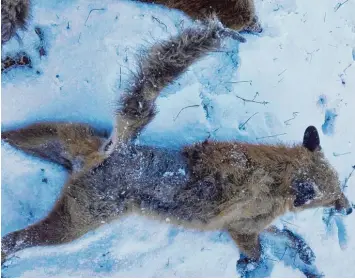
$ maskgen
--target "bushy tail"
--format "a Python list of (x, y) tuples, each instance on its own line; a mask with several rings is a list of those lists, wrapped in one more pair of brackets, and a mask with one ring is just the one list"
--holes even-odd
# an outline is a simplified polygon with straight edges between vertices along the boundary
[(128, 88), (123, 92), (120, 100), (116, 118), (116, 127), (113, 135), (111, 138), (113, 145), (119, 141), (125, 142), (136, 137), (139, 132), (153, 119), (156, 113), (155, 101), (162, 89), (186, 71), (188, 67), (210, 51), (217, 49), (224, 37), (228, 36), (243, 42), (245, 41), (238, 32), (225, 29), (215, 18), (211, 18), (199, 26), (183, 30), (179, 35), (154, 45), (143, 55), (140, 58), (138, 70)]
[(4, 44), (14, 36), (19, 28), (24, 29), (26, 26), (27, 20), (29, 19), (30, 7), (30, 0), (2, 0), (1, 3), (1, 43)]

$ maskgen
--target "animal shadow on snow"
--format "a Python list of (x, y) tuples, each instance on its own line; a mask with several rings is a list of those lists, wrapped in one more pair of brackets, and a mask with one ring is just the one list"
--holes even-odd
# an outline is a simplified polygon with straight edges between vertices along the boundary
[[(286, 236), (283, 236), (268, 234), (261, 235), (262, 257), (259, 263), (248, 263), (244, 262), (245, 256), (241, 254), (236, 266), (237, 271), (242, 278), (254, 278), (256, 277), (261, 278), (270, 277), (274, 266), (279, 262), (283, 262), (284, 265), (300, 271), (308, 278), (320, 278), (325, 276), (322, 273), (318, 271), (317, 267), (314, 265), (315, 255), (313, 251), (301, 236), (291, 231), (285, 227), (281, 232)], [(293, 239), (292, 244), (289, 238)]]

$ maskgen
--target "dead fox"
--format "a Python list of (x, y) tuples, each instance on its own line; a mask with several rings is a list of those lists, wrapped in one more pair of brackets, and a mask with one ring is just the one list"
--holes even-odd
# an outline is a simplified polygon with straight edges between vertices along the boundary
[(1, 43), (3, 44), (10, 40), (11, 38), (15, 36), (18, 29), (25, 29), (28, 18), (29, 20), (30, 10), (30, 4), (31, 6), (30, 0), (2, 0), (1, 3)]
[(216, 14), (220, 21), (227, 27), (239, 31), (246, 31), (260, 33), (262, 32), (262, 28), (255, 13), (255, 9), (254, 0), (136, 0), (136, 1), (163, 5), (173, 9), (179, 9), (195, 20), (198, 19), (203, 19), (212, 14)]
[(306, 129), (302, 144), (292, 146), (251, 144), (234, 141), (220, 142), (207, 141), (187, 146), (178, 151), (170, 149), (136, 145), (132, 141), (152, 120), (156, 114), (155, 101), (162, 89), (181, 75), (193, 63), (209, 52), (218, 49), (224, 37), (231, 35), (214, 20), (210, 20), (205, 24), (184, 30), (179, 35), (155, 44), (140, 58), (138, 70), (120, 99), (117, 114), (117, 126), (111, 138), (107, 139), (106, 135), (84, 124), (62, 123), (39, 123), (20, 129), (1, 133), (3, 140), (29, 154), (63, 165), (71, 173), (52, 211), (42, 220), (24, 229), (10, 233), (2, 238), (2, 261), (11, 254), (28, 247), (56, 245), (70, 242), (101, 225), (131, 213), (135, 213), (187, 228), (202, 230), (226, 230), (243, 253), (251, 260), (259, 260), (261, 252), (259, 234), (265, 230), (275, 231), (270, 225), (275, 219), (289, 211), (294, 212), (317, 207), (334, 207), (340, 212), (351, 213), (350, 204), (342, 192), (337, 174), (325, 158), (321, 150), (317, 130), (312, 125)]

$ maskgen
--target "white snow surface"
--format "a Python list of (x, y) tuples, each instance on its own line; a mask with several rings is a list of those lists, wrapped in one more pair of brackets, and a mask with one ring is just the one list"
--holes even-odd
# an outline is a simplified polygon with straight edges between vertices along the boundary
[[(256, 9), (264, 30), (260, 36), (245, 34), (247, 42), (242, 44), (226, 39), (222, 51), (212, 53), (194, 65), (175, 82), (166, 88), (157, 102), (159, 114), (139, 138), (140, 143), (173, 148), (205, 139), (210, 135), (212, 139), (275, 143), (279, 141), (291, 143), (301, 141), (307, 125), (315, 125), (319, 131), (324, 152), (343, 180), (349, 175), (355, 162), (355, 21), (355, 0), (256, 0)], [(178, 32), (180, 27), (195, 24), (182, 13), (157, 6), (121, 0), (96, 1), (92, 0), (33, 0), (32, 19), (26, 32), (20, 32), (23, 46), (14, 39), (2, 48), (2, 56), (25, 49), (31, 56), (34, 68), (17, 68), (2, 74), (2, 130), (21, 127), (34, 122), (63, 120), (85, 122), (99, 128), (112, 129), (115, 102), (135, 67), (136, 56), (142, 48)], [(147, 220), (142, 217), (132, 216), (105, 225), (72, 243), (55, 247), (30, 248), (19, 252), (1, 269), (4, 277), (240, 277), (236, 269), (239, 251), (226, 233), (190, 231)], [(60, 167), (26, 155), (2, 142), (1, 235), (22, 228), (44, 217), (52, 207), (67, 177), (66, 172)], [(322, 219), (324, 213), (322, 208), (284, 216), (275, 222), (280, 226), (284, 225), (304, 238), (316, 254), (315, 267), (327, 277), (355, 277), (355, 214), (343, 218), (338, 216), (327, 228)], [(269, 257), (274, 266), (269, 272), (258, 276), (285, 277), (305, 277), (301, 271), (270, 253)], [(39, 41), (34, 29), (37, 25), (44, 30), (47, 56), (39, 58), (37, 49)], [(346, 194), (351, 201), (355, 200), (355, 175), (349, 179)], [(185, 109), (179, 114), (182, 107), (200, 105)]]

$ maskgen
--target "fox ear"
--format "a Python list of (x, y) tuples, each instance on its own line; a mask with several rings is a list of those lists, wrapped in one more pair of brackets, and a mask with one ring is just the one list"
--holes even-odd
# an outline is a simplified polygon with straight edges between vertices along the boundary
[(294, 192), (295, 190), (295, 195), (296, 197), (294, 201), (294, 206), (297, 207), (301, 206), (305, 204), (309, 201), (313, 199), (316, 195), (315, 188), (314, 190), (313, 183), (309, 182), (304, 182), (296, 181), (293, 186)]
[(312, 152), (318, 149), (320, 149), (320, 143), (319, 134), (317, 130), (314, 126), (309, 126), (305, 131), (303, 141), (303, 146)]

